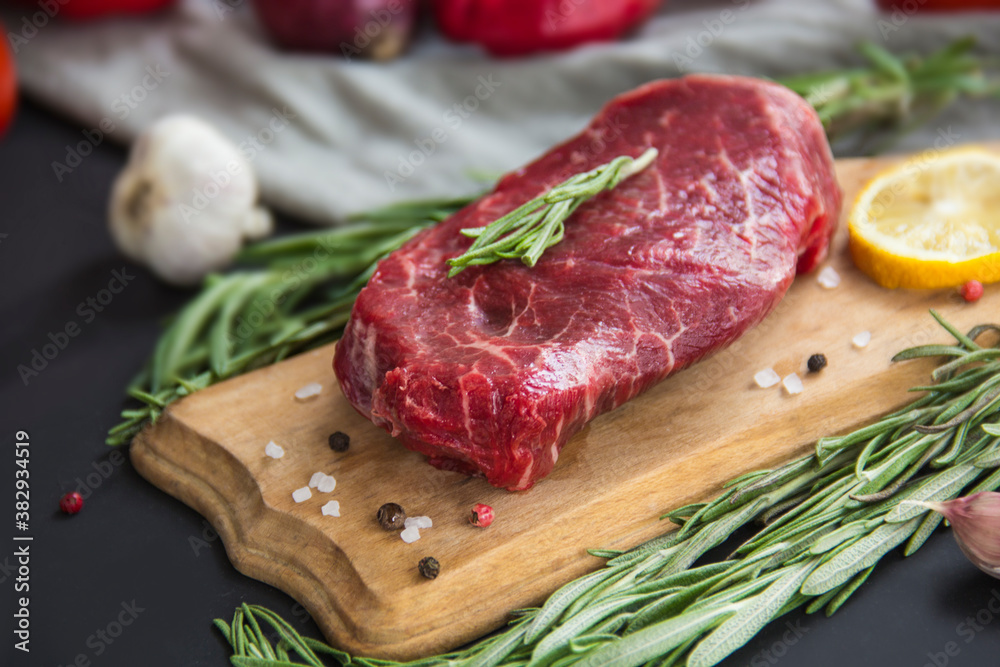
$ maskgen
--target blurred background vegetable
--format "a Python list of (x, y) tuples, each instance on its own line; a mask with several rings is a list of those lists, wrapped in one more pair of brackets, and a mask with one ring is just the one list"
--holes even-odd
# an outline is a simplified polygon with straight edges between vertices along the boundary
[[(63, 18), (74, 20), (83, 20), (94, 19), (106, 16), (125, 14), (140, 14), (158, 10), (173, 4), (175, 0), (58, 0), (57, 15)], [(25, 4), (38, 5), (33, 2), (21, 2)]]
[[(14, 59), (5, 40), (0, 47), (0, 136), (2, 136), (12, 121), (17, 102), (17, 80)], [(0, 30), (4, 26), (0, 25)]]
[(496, 56), (514, 56), (536, 52), (568, 49), (584, 43), (615, 40), (648, 18), (662, 4), (660, 0), (431, 0), (434, 14), (441, 31), (452, 40), (479, 44)]
[(396, 57), (407, 47), (414, 28), (418, 7), (416, 0), (255, 0), (254, 6), (261, 23), (276, 43), (286, 49), (340, 53), (349, 58), (355, 56), (377, 60), (386, 60)]
[(886, 11), (893, 11), (898, 9), (908, 14), (917, 11), (939, 12), (996, 9), (1000, 9), (1000, 0), (922, 0), (918, 2), (908, 2), (905, 9), (901, 0), (877, 0), (878, 7)]

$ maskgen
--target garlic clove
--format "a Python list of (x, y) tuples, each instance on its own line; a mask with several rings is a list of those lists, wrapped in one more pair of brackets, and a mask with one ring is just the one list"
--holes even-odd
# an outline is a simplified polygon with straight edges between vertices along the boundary
[(1000, 578), (1000, 492), (981, 492), (968, 496), (940, 502), (923, 502), (917, 503), (940, 513), (951, 523), (956, 540), (965, 555), (980, 569), (994, 577)]
[(177, 285), (195, 285), (211, 272), (223, 268), (230, 263), (246, 239), (264, 237), (274, 229), (269, 211), (257, 206), (258, 187), (252, 168), (236, 146), (212, 126), (193, 116), (178, 115), (165, 118), (154, 124), (135, 143), (125, 168), (113, 186), (109, 212), (109, 229), (118, 247), (131, 259), (147, 265), (164, 281)]

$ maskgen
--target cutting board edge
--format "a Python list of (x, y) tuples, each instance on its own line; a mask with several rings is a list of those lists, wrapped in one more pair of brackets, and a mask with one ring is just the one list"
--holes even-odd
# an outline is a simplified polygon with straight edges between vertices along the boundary
[[(130, 458), (135, 469), (148, 481), (158, 488), (189, 506), (203, 516), (217, 532), (234, 567), (243, 574), (284, 591), (305, 606), (325, 634), (337, 637), (345, 650), (362, 654), (381, 653), (387, 648), (385, 644), (365, 642), (357, 638), (360, 624), (350, 622), (353, 616), (351, 607), (335, 596), (326, 594), (320, 578), (296, 556), (296, 551), (290, 543), (270, 556), (258, 547), (264, 539), (261, 528), (279, 518), (284, 522), (291, 519), (267, 507), (258, 489), (255, 494), (255, 511), (248, 512), (245, 521), (238, 518), (237, 504), (223, 494), (207, 479), (191, 473), (156, 445), (166, 429), (183, 432), (187, 438), (193, 437), (191, 431), (175, 419), (168, 407), (155, 429), (148, 427), (135, 437), (130, 448)], [(403, 650), (405, 645), (395, 644), (392, 648), (400, 647), (400, 656), (408, 656), (437, 647), (422, 643)], [(194, 439), (227, 455), (224, 449), (194, 434)], [(303, 521), (296, 521), (305, 533), (320, 532)], [(311, 611), (324, 608), (337, 609), (334, 614), (318, 614)], [(357, 576), (357, 572), (346, 559), (341, 559), (350, 573)], [(355, 586), (364, 593), (364, 584), (359, 582)], [(270, 541), (272, 549), (280, 544)], [(246, 471), (240, 464), (235, 469)], [(276, 560), (275, 555), (287, 557)]]
[[(174, 416), (169, 406), (155, 426), (148, 426), (133, 439), (130, 449), (131, 463), (143, 478), (201, 514), (219, 535), (230, 561), (239, 572), (281, 590), (304, 606), (325, 635), (333, 639), (336, 646), (353, 654), (395, 660), (410, 660), (452, 649), (456, 644), (471, 641), (500, 626), (509, 619), (508, 607), (498, 608), (489, 618), (481, 617), (476, 624), (466, 623), (464, 632), (457, 633), (453, 623), (439, 623), (426, 632), (411, 634), (398, 610), (391, 608), (365, 586), (357, 571), (347, 558), (338, 558), (338, 569), (355, 577), (351, 592), (342, 596), (325, 592), (323, 580), (310, 564), (315, 562), (301, 557), (301, 545), (267, 538), (266, 526), (278, 524), (281, 533), (300, 536), (314, 534), (321, 538), (314, 541), (337, 546), (308, 522), (295, 519), (299, 532), (288, 530), (289, 515), (267, 506), (250, 473), (225, 448), (197, 434)], [(196, 475), (170, 456), (176, 447), (158, 447), (159, 442), (177, 442), (179, 437), (237, 462), (237, 466), (209, 466), (206, 476)], [(566, 565), (538, 578), (530, 588), (521, 587), (520, 607), (541, 603), (552, 589), (569, 579), (595, 568), (581, 568), (578, 559), (569, 559)], [(234, 488), (215, 474), (225, 477), (244, 477), (239, 486), (253, 486), (253, 510), (243, 512), (245, 519), (239, 520), (241, 504), (221, 493), (217, 488)], [(365, 628), (380, 627), (380, 634), (395, 635), (386, 641), (361, 639)], [(351, 593), (366, 600), (362, 609), (351, 603)], [(336, 586), (331, 591), (341, 593), (344, 586)], [(373, 623), (373, 617), (380, 618), (382, 622)]]

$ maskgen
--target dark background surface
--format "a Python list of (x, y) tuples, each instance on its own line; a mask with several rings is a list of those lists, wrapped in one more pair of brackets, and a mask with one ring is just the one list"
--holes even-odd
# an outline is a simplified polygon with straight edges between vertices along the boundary
[[(187, 665), (221, 667), (228, 664), (228, 646), (210, 624), (213, 617), (231, 618), (234, 607), (244, 601), (265, 605), (284, 615), (300, 632), (320, 636), (304, 610), (281, 592), (237, 573), (226, 558), (224, 547), (201, 516), (142, 480), (125, 457), (103, 444), (105, 431), (117, 422), (123, 389), (152, 349), (161, 321), (185, 301), (186, 293), (165, 287), (118, 255), (105, 229), (105, 210), (111, 182), (123, 164), (126, 151), (105, 142), (59, 182), (50, 163), (65, 160), (67, 146), (82, 140), (81, 130), (30, 104), (22, 104), (13, 128), (0, 143), (0, 236), (0, 286), (0, 459), (2, 507), (0, 529), (0, 665), (46, 667), (76, 664), (147, 667)], [(967, 563), (947, 531), (939, 531), (917, 555), (907, 559), (893, 552), (834, 618), (794, 614), (772, 624), (724, 664), (728, 667), (773, 665), (1000, 666), (1000, 584)], [(30, 655), (14, 650), (15, 533), (30, 535)], [(14, 528), (14, 446), (19, 429), (30, 434), (31, 524), (27, 534)], [(38, 376), (24, 383), (16, 369), (73, 320), (82, 329)], [(135, 277), (90, 321), (77, 307), (106, 288), (116, 270)], [(57, 505), (61, 494), (78, 488), (87, 495), (85, 509), (73, 518), (60, 515)], [(116, 638), (118, 617), (131, 621)]]

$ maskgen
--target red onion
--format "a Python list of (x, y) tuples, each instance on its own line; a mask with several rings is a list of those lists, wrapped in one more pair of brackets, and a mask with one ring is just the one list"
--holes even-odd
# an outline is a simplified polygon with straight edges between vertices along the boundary
[(356, 57), (386, 60), (399, 55), (407, 45), (415, 22), (418, 4), (416, 0), (255, 0), (255, 8), (260, 21), (276, 43), (283, 47), (294, 50), (340, 53), (349, 59)]

